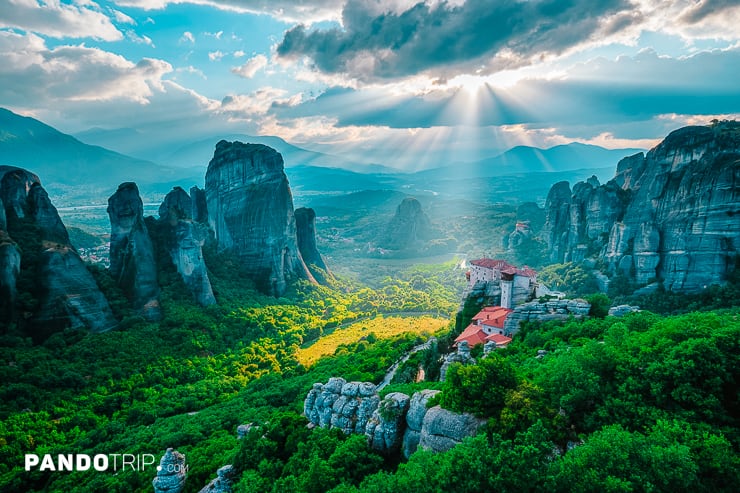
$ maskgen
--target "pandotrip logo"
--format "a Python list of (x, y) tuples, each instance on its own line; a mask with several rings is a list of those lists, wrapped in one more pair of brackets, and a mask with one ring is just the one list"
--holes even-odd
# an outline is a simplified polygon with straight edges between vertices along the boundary
[(41, 456), (34, 454), (25, 454), (25, 471), (50, 471), (54, 472), (91, 471), (105, 472), (134, 471), (143, 471), (155, 464), (156, 459), (153, 454), (97, 454), (92, 456), (85, 454), (45, 454)]

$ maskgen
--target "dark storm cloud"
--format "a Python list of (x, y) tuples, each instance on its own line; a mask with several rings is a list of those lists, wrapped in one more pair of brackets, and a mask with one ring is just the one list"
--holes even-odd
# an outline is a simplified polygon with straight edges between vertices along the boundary
[(461, 6), (451, 6), (446, 1), (433, 6), (421, 2), (403, 12), (378, 14), (362, 0), (350, 0), (343, 9), (343, 28), (310, 30), (302, 24), (286, 32), (276, 51), (282, 57), (309, 56), (318, 69), (327, 73), (345, 73), (362, 78), (390, 78), (407, 76), (436, 69), (442, 73), (451, 66), (475, 68), (503, 50), (510, 51), (519, 62), (542, 53), (559, 53), (587, 39), (595, 33), (605, 17), (630, 11), (631, 5), (627, 0), (585, 0), (516, 2), (501, 0), (469, 0)]
[(507, 90), (484, 86), (474, 96), (461, 89), (440, 90), (423, 95), (390, 96), (379, 89), (331, 89), (315, 99), (294, 107), (273, 107), (276, 114), (285, 117), (327, 115), (337, 118), (339, 126), (360, 125), (377, 125), (395, 128), (415, 128), (450, 125), (507, 125), (516, 124), (539, 125), (574, 124), (595, 125), (649, 118), (664, 114), (723, 114), (740, 112), (740, 87), (734, 81), (740, 79), (740, 50), (701, 52), (691, 57), (677, 59), (658, 56), (654, 51), (645, 51), (634, 57), (621, 57), (614, 61), (597, 59), (573, 68), (566, 80), (523, 80)]

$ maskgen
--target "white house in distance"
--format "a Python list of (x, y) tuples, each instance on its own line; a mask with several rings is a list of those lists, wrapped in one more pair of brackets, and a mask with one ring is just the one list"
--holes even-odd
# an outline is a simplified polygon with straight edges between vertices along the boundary
[(469, 261), (469, 269), (466, 275), (469, 282), (469, 289), (473, 288), (476, 283), (499, 283), (501, 290), (501, 299), (500, 306), (506, 308), (513, 308), (514, 300), (519, 300), (518, 303), (537, 297), (537, 298), (545, 296), (561, 299), (565, 297), (564, 293), (557, 291), (553, 291), (537, 280), (537, 272), (526, 265), (519, 269), (504, 260), (498, 260), (486, 258)]
[(537, 272), (526, 266), (518, 268), (503, 260), (497, 260), (486, 258), (474, 260), (469, 262), (470, 269), (467, 274), (469, 282), (469, 287), (473, 287), (477, 282), (499, 282), (501, 287), (501, 301), (500, 306), (508, 309), (512, 308), (513, 300), (513, 294), (515, 290), (520, 293), (534, 293), (537, 286)]

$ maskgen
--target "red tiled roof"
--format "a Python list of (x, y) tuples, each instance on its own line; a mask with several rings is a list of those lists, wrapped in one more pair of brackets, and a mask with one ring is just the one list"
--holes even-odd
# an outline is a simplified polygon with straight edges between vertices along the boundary
[(520, 269), (510, 264), (504, 260), (496, 260), (488, 258), (479, 259), (470, 261), (470, 264), (480, 267), (497, 270), (501, 272), (513, 275), (519, 275), (532, 278), (536, 277), (536, 271), (535, 271), (527, 266), (525, 266)]
[(533, 278), (537, 275), (536, 271), (526, 266), (522, 267), (524, 268), (518, 269), (517, 270), (517, 274), (520, 275), (527, 277)]
[(485, 343), (486, 339), (486, 335), (482, 328), (478, 326), (471, 324), (455, 339), (455, 342), (458, 343), (464, 340), (468, 342), (469, 346), (472, 347), (476, 345)]
[(485, 307), (471, 319), (479, 322), (479, 325), (485, 325), (490, 327), (503, 328), (503, 324), (508, 316), (513, 310), (497, 306), (492, 307)]
[(479, 259), (470, 261), (470, 264), (486, 268), (492, 269), (501, 270), (508, 267), (514, 267), (504, 260), (497, 260), (486, 258)]
[(487, 336), (485, 340), (487, 341), (491, 341), (495, 342), (498, 347), (504, 347), (509, 344), (512, 340), (511, 338), (500, 334), (492, 334)]

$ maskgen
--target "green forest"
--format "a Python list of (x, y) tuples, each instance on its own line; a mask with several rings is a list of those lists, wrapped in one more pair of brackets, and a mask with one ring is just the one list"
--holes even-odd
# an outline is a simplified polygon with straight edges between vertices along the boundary
[[(12, 327), (4, 327), (0, 345), (0, 490), (5, 491), (96, 492), (151, 492), (154, 469), (113, 473), (23, 471), (23, 454), (153, 454), (158, 458), (171, 446), (185, 455), (189, 469), (185, 492), (198, 492), (225, 463), (235, 465), (235, 492), (296, 492), (663, 491), (735, 491), (740, 478), (740, 325), (735, 282), (710, 294), (715, 303), (675, 295), (643, 299), (653, 309), (615, 319), (598, 310), (588, 319), (525, 325), (507, 348), (499, 349), (474, 365), (451, 365), (444, 383), (437, 382), (441, 355), (449, 351), (460, 326), (454, 316), (460, 301), (455, 263), (408, 268), (369, 287), (344, 279), (323, 287), (299, 282), (282, 298), (265, 297), (243, 282), (233, 259), (207, 251), (213, 285), (220, 304), (203, 309), (192, 305), (174, 270), (160, 271), (164, 319), (153, 325), (134, 315), (103, 269), (94, 274), (122, 320), (120, 330), (94, 335), (68, 330), (38, 340)], [(433, 388), (443, 391), (432, 402), (454, 411), (472, 413), (487, 421), (483, 432), (443, 454), (419, 450), (407, 460), (372, 452), (362, 435), (346, 436), (337, 430), (309, 429), (302, 413), (304, 398), (314, 382), (325, 382), (331, 377), (378, 383), (396, 359), (434, 334), (438, 343), (408, 359), (382, 394)], [(304, 367), (297, 356), (324, 335), (349, 330), (331, 353)], [(556, 267), (549, 269), (565, 283), (579, 284), (579, 273)], [(409, 320), (376, 334), (371, 327), (384, 326), (384, 314)], [(244, 439), (237, 440), (236, 427), (246, 423), (254, 425)], [(414, 324), (429, 324), (429, 317), (441, 319), (434, 333)], [(424, 368), (425, 381), (418, 382), (418, 368)]]

